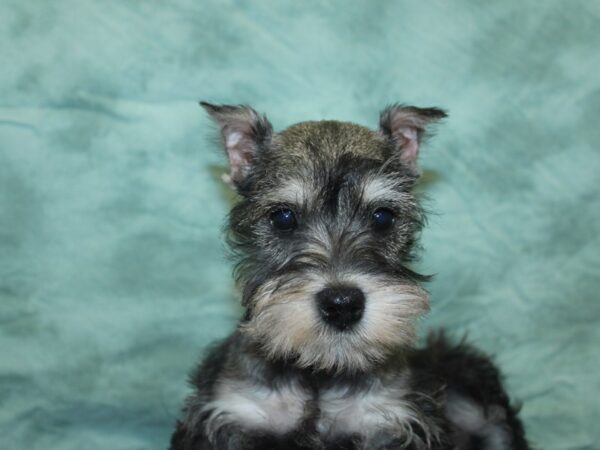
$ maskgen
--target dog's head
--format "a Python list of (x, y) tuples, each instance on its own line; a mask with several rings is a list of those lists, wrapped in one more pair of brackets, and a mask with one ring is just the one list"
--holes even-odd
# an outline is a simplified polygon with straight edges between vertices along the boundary
[(366, 370), (392, 352), (413, 342), (415, 319), (429, 309), (427, 295), (418, 283), (422, 277), (407, 268), (416, 236), (422, 225), (422, 212), (412, 191), (419, 174), (417, 163), (419, 147), (427, 125), (446, 116), (441, 109), (392, 106), (381, 112), (379, 129), (375, 131), (355, 124), (331, 121), (301, 122), (277, 134), (266, 118), (247, 106), (219, 106), (201, 103), (219, 126), (230, 164), (230, 173), (225, 178), (242, 197), (230, 214), (229, 240), (232, 249), (239, 258), (237, 277), (243, 291), (243, 302), (248, 312), (240, 328), (272, 358), (285, 358), (299, 366), (328, 370)]

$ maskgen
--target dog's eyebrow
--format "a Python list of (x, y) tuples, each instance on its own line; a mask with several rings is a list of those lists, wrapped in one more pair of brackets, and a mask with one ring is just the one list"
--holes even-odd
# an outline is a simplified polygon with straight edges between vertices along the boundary
[(276, 203), (283, 203), (299, 205), (303, 205), (307, 203), (310, 195), (309, 188), (302, 180), (291, 178), (284, 183), (268, 192), (265, 197), (269, 202)]
[(361, 198), (363, 203), (370, 203), (383, 200), (398, 202), (409, 200), (410, 196), (409, 194), (400, 190), (398, 181), (394, 178), (387, 176), (374, 176), (364, 180), (361, 187)]

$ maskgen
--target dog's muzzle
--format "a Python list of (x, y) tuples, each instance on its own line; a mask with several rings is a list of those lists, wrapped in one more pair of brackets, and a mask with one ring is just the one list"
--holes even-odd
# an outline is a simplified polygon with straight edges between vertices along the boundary
[(317, 305), (322, 319), (328, 324), (340, 331), (344, 331), (351, 328), (361, 320), (365, 307), (365, 297), (363, 292), (359, 289), (355, 287), (327, 287), (316, 294)]

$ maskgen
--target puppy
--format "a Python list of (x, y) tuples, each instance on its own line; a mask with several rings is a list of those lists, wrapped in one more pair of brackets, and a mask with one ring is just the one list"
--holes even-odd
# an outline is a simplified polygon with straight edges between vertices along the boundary
[(416, 319), (429, 310), (428, 295), (421, 285), (428, 278), (408, 268), (424, 218), (413, 188), (419, 177), (417, 161), (422, 140), (429, 126), (447, 115), (441, 109), (394, 105), (382, 111), (378, 131), (350, 123), (331, 121), (302, 122), (275, 134), (267, 118), (248, 106), (201, 104), (219, 127), (231, 170), (225, 179), (241, 197), (229, 215), (228, 244), (238, 260), (234, 274), (241, 290), (245, 314), (233, 334), (210, 351), (191, 380), (194, 390), (188, 398), (171, 442), (171, 450), (228, 449), (467, 449), (503, 450), (528, 448), (522, 425), (502, 386), (500, 375), (490, 360), (464, 343), (452, 345), (441, 335), (431, 337), (423, 349), (414, 348)]

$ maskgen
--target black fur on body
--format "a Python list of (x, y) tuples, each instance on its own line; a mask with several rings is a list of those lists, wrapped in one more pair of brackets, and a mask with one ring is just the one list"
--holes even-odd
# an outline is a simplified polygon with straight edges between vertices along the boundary
[(230, 214), (228, 241), (238, 261), (235, 273), (246, 312), (236, 331), (208, 354), (191, 381), (195, 391), (189, 396), (171, 443), (171, 450), (228, 449), (475, 449), (498, 450), (528, 448), (520, 421), (503, 388), (498, 372), (490, 360), (465, 344), (451, 345), (441, 336), (431, 338), (424, 349), (414, 348), (415, 320), (428, 310), (428, 296), (420, 284), (427, 279), (408, 268), (423, 220), (422, 210), (412, 190), (419, 176), (416, 157), (427, 125), (446, 116), (440, 109), (393, 106), (382, 112), (378, 132), (353, 124), (330, 121), (300, 123), (276, 134), (267, 119), (246, 106), (218, 106), (202, 103), (220, 128), (232, 171), (225, 179), (237, 190), (241, 198)]

